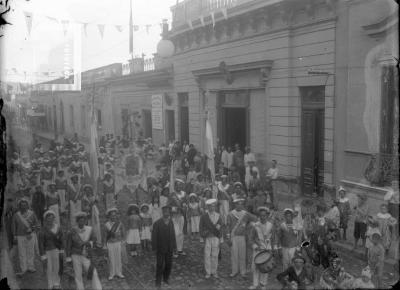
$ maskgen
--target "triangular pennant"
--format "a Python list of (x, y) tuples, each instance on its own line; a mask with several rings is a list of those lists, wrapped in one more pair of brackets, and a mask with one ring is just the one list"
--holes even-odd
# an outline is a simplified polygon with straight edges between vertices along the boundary
[(68, 20), (62, 20), (61, 22), (64, 34), (65, 37), (66, 35), (68, 30), (69, 22)]
[(146, 33), (149, 34), (149, 31), (152, 25), (151, 24), (147, 24), (149, 25), (146, 25)]
[(88, 23), (84, 23), (83, 26), (83, 28), (84, 32), (86, 38), (87, 36), (87, 29)]
[(24, 11), (25, 19), (27, 27), (28, 33), (29, 36), (31, 32), (33, 18), (33, 14), (29, 12)]
[(223, 8), (222, 11), (225, 21), (226, 20), (228, 19), (227, 8)]
[(200, 17), (200, 21), (203, 27), (205, 26), (204, 17), (202, 14)]
[(117, 25), (114, 27), (118, 30), (116, 31), (122, 32), (123, 28), (123, 26), (121, 25)]
[(193, 30), (193, 25), (191, 20), (188, 20), (187, 22), (191, 30)]
[(105, 26), (104, 24), (99, 24), (97, 25), (102, 39), (103, 39)]
[(48, 19), (54, 22), (57, 22), (58, 24), (58, 20), (56, 18), (48, 16), (46, 16)]
[(135, 32), (139, 30), (139, 26), (137, 25), (133, 25), (133, 31)]
[(214, 12), (211, 12), (212, 24), (214, 28), (215, 26), (215, 17)]

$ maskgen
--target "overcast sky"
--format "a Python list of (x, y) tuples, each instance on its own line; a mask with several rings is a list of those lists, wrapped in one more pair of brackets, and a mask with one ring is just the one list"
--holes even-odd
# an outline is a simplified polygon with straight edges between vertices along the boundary
[[(87, 35), (82, 31), (82, 71), (116, 62), (126, 62), (129, 58), (129, 0), (12, 0), (10, 5), (14, 10), (7, 15), (7, 20), (13, 24), (5, 27), (4, 37), (0, 38), (0, 43), (2, 58), (0, 65), (2, 70), (3, 80), (14, 80), (25, 81), (24, 72), (28, 75), (26, 81), (32, 80), (33, 72), (51, 70), (51, 63), (49, 64), (49, 53), (64, 42), (66, 38), (72, 37), (71, 25), (65, 38), (62, 24), (50, 19), (52, 17), (59, 20), (64, 19), (73, 22), (79, 22), (90, 23), (87, 27)], [(164, 17), (171, 21), (171, 14), (170, 7), (176, 4), (177, 0), (132, 0), (133, 24), (139, 26), (140, 30), (134, 33), (134, 55), (146, 54), (146, 57), (151, 57), (156, 50), (156, 46), (160, 38), (161, 29), (159, 25)], [(24, 12), (32, 13), (33, 21), (30, 36), (28, 32)], [(106, 24), (103, 38), (101, 38), (97, 24)], [(120, 33), (114, 25), (122, 25), (124, 29)], [(152, 25), (147, 33), (145, 25)], [(13, 68), (17, 69), (18, 75), (12, 72)], [(8, 76), (4, 75), (6, 68), (9, 72)]]

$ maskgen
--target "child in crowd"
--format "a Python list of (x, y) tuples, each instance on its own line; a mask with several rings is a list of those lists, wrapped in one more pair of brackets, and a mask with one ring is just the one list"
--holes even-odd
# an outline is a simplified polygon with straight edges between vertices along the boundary
[(338, 201), (334, 201), (331, 207), (325, 215), (325, 217), (327, 225), (327, 234), (331, 236), (335, 241), (338, 239), (340, 232), (339, 233), (340, 219), (340, 212), (338, 208)]
[(368, 266), (362, 270), (361, 277), (354, 280), (352, 287), (354, 289), (373, 289), (375, 288), (374, 285), (371, 280), (371, 272), (369, 266)]
[(354, 239), (355, 237), (354, 246), (354, 250), (355, 248), (356, 250), (359, 239), (361, 238), (363, 247), (365, 247), (366, 239), (367, 223), (369, 212), (369, 207), (367, 202), (367, 198), (365, 194), (361, 194), (363, 195), (358, 195), (358, 204), (354, 209), (355, 214), (354, 229)]
[(128, 225), (127, 240), (128, 250), (131, 256), (136, 256), (138, 255), (137, 250), (137, 248), (141, 243), (140, 237), (141, 219), (139, 215), (139, 209), (137, 205), (135, 204), (130, 204), (128, 207), (127, 213), (128, 217)]
[(117, 215), (118, 211), (115, 207), (107, 210), (107, 216), (108, 220), (105, 225), (106, 231), (106, 243), (108, 251), (109, 263), (109, 276), (108, 280), (112, 280), (116, 275), (120, 278), (124, 278), (124, 275), (122, 273), (122, 261), (121, 250), (122, 240), (124, 236), (124, 229), (123, 224), (119, 221)]
[(160, 205), (160, 197), (158, 196), (154, 196), (152, 201), (151, 206), (150, 213), (151, 211), (152, 222), (153, 224), (159, 219), (162, 217), (162, 209)]
[(387, 204), (382, 204), (380, 208), (380, 212), (376, 214), (376, 219), (379, 225), (380, 235), (381, 233), (382, 244), (385, 250), (386, 254), (388, 253), (391, 243), (392, 239), (391, 234), (390, 227), (395, 225), (397, 223), (396, 219), (392, 217), (390, 213), (388, 213), (388, 208)]
[(372, 274), (372, 276), (374, 283), (377, 287), (377, 288), (381, 288), (381, 284), (383, 275), (384, 262), (385, 254), (384, 246), (383, 248), (381, 241), (381, 236), (379, 233), (376, 233), (372, 234), (372, 244), (368, 252), (368, 266), (370, 267)]
[(151, 228), (153, 223), (152, 221), (152, 217), (149, 211), (149, 205), (147, 204), (142, 204), (140, 208), (141, 214), (140, 212), (141, 222), (141, 232), (140, 232), (142, 248), (143, 252), (144, 250), (148, 251), (150, 250), (151, 234)]
[(342, 236), (343, 240), (347, 240), (346, 234), (349, 218), (351, 213), (350, 208), (350, 204), (349, 200), (346, 196), (346, 192), (344, 188), (340, 186), (339, 193), (338, 207), (340, 214), (340, 218), (339, 231), (340, 233), (340, 229), (343, 229), (343, 234)]
[(191, 193), (189, 196), (189, 200), (188, 217), (190, 217), (191, 232), (192, 236), (195, 236), (199, 234), (199, 225), (201, 212), (200, 207), (196, 193)]

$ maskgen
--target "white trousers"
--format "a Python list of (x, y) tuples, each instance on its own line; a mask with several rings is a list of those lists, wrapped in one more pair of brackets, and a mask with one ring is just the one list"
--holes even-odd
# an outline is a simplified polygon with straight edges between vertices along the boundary
[(191, 232), (194, 233), (199, 233), (199, 228), (200, 216), (192, 216), (191, 219)]
[(59, 188), (58, 193), (60, 200), (60, 210), (61, 212), (65, 212), (67, 204), (66, 199), (66, 194), (64, 189), (60, 189)]
[(296, 248), (288, 248), (282, 247), (282, 259), (283, 271), (285, 271), (290, 265), (293, 258), (295, 254)]
[(60, 219), (59, 208), (58, 204), (54, 204), (54, 205), (49, 206), (49, 209), (53, 211), (55, 214), (55, 223), (59, 224), (57, 225), (61, 225), (60, 223)]
[(241, 276), (246, 274), (246, 243), (245, 236), (234, 236), (232, 237), (231, 258), (232, 270), (232, 274), (235, 275), (240, 271)]
[(22, 272), (26, 272), (28, 270), (35, 270), (34, 264), (35, 246), (35, 240), (33, 234), (29, 240), (26, 236), (17, 236), (17, 241), (19, 258), (20, 266)]
[[(85, 257), (81, 255), (75, 255), (75, 254), (71, 256), (72, 260), (75, 277), (76, 287), (77, 285), (77, 290), (84, 290), (83, 273), (83, 269), (86, 273), (88, 271), (91, 261)], [(95, 290), (102, 290), (102, 287), (96, 269), (94, 269), (92, 280), (92, 289)]]
[(261, 251), (253, 251), (252, 262), (253, 281), (253, 286), (258, 287), (260, 284), (262, 287), (267, 285), (268, 279), (268, 273), (261, 273), (256, 266), (254, 262), (254, 260), (255, 256)]
[(222, 219), (225, 225), (227, 222), (227, 217), (229, 213), (229, 201), (227, 200), (220, 200), (220, 205), (219, 210), (220, 208), (220, 214)]
[(116, 275), (122, 275), (122, 270), (121, 249), (121, 242), (108, 242), (107, 245), (109, 261), (109, 275), (110, 277), (114, 277)]
[(70, 202), (70, 219), (71, 227), (75, 227), (76, 225), (76, 219), (75, 214), (80, 211), (81, 211), (81, 201), (79, 200), (75, 202), (71, 201)]
[(183, 250), (184, 235), (181, 231), (181, 233), (176, 233), (176, 239), (177, 251), (179, 252)]
[(204, 256), (204, 260), (205, 270), (208, 275), (215, 274), (217, 274), (218, 262), (218, 258), (219, 252), (220, 242), (219, 238), (215, 237), (207, 237), (205, 240)]
[(49, 289), (53, 289), (54, 287), (58, 287), (60, 286), (59, 265), (59, 250), (57, 249), (52, 249), (54, 250), (46, 251), (47, 263), (47, 273), (48, 285)]

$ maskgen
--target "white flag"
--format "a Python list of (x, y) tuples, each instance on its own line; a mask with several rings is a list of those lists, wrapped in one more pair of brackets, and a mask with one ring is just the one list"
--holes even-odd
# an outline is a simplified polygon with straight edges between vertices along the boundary
[(214, 155), (214, 147), (213, 140), (212, 127), (207, 117), (206, 124), (206, 153), (205, 151), (207, 158), (207, 166), (210, 170), (211, 174), (211, 178), (213, 183), (215, 182), (215, 174)]

